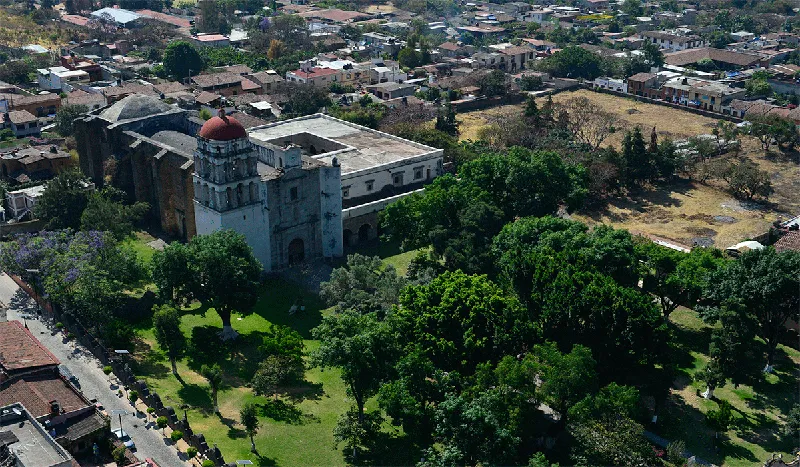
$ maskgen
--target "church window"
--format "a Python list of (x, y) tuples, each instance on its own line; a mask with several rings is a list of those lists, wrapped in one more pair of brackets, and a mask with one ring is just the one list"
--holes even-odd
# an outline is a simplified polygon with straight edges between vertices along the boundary
[(393, 175), (393, 184), (396, 188), (403, 185), (403, 173), (397, 173)]
[(418, 168), (414, 168), (414, 179), (417, 180), (422, 179), (423, 177), (423, 167), (416, 167)]
[(298, 199), (298, 189), (297, 187), (294, 187), (290, 188), (290, 200), (292, 200), (293, 201)]
[(349, 188), (343, 188), (342, 190), (342, 194), (343, 198), (345, 198), (349, 197)]
[(366, 182), (366, 190), (368, 191), (372, 191), (374, 187), (374, 181), (372, 180)]

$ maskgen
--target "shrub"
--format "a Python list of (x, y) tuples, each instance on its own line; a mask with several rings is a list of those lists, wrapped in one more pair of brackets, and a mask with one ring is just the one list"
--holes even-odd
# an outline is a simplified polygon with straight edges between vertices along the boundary
[(208, 459), (204, 459), (202, 463), (202, 467), (215, 467), (214, 462)]
[(106, 376), (110, 375), (111, 374), (113, 370), (111, 366), (107, 365), (103, 367), (103, 371)]
[(198, 450), (194, 447), (188, 447), (186, 453), (189, 459), (193, 459), (197, 456), (198, 452)]
[(138, 401), (139, 396), (138, 391), (134, 390), (130, 390), (128, 394), (128, 398), (132, 405), (135, 406), (137, 399)]
[(179, 430), (176, 430), (171, 433), (170, 437), (173, 442), (177, 442), (183, 438), (183, 432)]
[(686, 449), (685, 443), (681, 440), (677, 440), (668, 444), (666, 451), (667, 461), (673, 464), (678, 465), (682, 465), (684, 461), (683, 453)]
[(64, 326), (63, 323), (59, 322), (57, 322), (55, 326), (58, 329), (63, 329)]
[(164, 416), (159, 416), (156, 421), (157, 426), (163, 430), (168, 426), (168, 419)]
[(12, 130), (10, 129), (2, 129), (4, 130), (0, 130), (0, 141), (13, 139), (15, 136)]
[(155, 409), (152, 407), (148, 407), (146, 411), (149, 414), (151, 414), (155, 412)]
[(114, 449), (112, 453), (113, 459), (118, 466), (123, 466), (127, 463), (126, 453), (126, 449), (123, 445)]

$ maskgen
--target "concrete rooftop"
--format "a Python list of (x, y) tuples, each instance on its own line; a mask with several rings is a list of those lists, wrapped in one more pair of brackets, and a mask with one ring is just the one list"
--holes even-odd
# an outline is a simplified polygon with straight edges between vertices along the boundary
[(332, 140), (349, 148), (315, 156), (316, 159), (331, 165), (333, 157), (338, 158), (343, 175), (397, 162), (440, 150), (417, 143), (321, 114), (313, 115), (253, 128), (248, 131), (251, 139), (263, 142), (279, 139), (291, 140), (292, 135), (307, 133)]

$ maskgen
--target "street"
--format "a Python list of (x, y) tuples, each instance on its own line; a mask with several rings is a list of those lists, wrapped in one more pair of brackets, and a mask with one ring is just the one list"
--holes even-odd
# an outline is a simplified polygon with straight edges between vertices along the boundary
[[(101, 363), (89, 352), (75, 342), (64, 343), (60, 333), (53, 335), (46, 325), (36, 319), (37, 304), (4, 273), (0, 273), (0, 302), (7, 307), (6, 312), (0, 311), (0, 320), (17, 320), (21, 321), (25, 318), (30, 332), (35, 336), (78, 378), (83, 394), (89, 399), (96, 398), (105, 408), (109, 414), (117, 410), (127, 411), (127, 415), (122, 415), (123, 428), (135, 442), (137, 456), (141, 459), (151, 458), (163, 467), (190, 465), (180, 459), (175, 448), (167, 444), (158, 429), (147, 423), (145, 413), (136, 415), (130, 403), (124, 398), (118, 397), (116, 388), (111, 390), (109, 379), (103, 372)], [(119, 416), (111, 415), (111, 430), (119, 428)]]

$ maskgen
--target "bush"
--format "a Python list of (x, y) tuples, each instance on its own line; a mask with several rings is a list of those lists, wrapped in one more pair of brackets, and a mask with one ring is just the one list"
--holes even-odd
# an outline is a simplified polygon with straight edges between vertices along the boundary
[(57, 322), (55, 326), (56, 328), (60, 330), (61, 328), (62, 330), (64, 326), (63, 323), (59, 322)]
[(683, 465), (684, 461), (683, 453), (686, 449), (685, 443), (681, 440), (677, 440), (668, 444), (666, 449), (666, 453), (667, 461), (673, 464), (678, 465)]
[(139, 398), (139, 396), (138, 391), (134, 390), (130, 390), (128, 394), (128, 398), (132, 405), (135, 406), (136, 402)]
[(103, 371), (106, 376), (110, 375), (111, 374), (113, 370), (111, 366), (107, 365), (103, 367)]
[(4, 130), (0, 130), (0, 141), (13, 139), (15, 136), (12, 130), (10, 129), (2, 129)]
[(179, 430), (176, 430), (171, 433), (170, 437), (173, 442), (177, 442), (183, 438), (183, 432)]
[(187, 456), (189, 459), (193, 459), (197, 456), (198, 452), (198, 450), (194, 447), (189, 447), (186, 452)]
[(168, 426), (168, 419), (164, 416), (159, 416), (156, 421), (157, 426), (163, 430), (164, 429)]
[(155, 412), (155, 408), (151, 407), (148, 407), (146, 410), (147, 413), (150, 414), (154, 413)]
[(113, 459), (118, 466), (122, 466), (126, 465), (127, 461), (126, 454), (126, 449), (123, 445), (114, 449), (112, 453)]
[(204, 459), (202, 463), (202, 467), (215, 467), (214, 462), (208, 459)]

